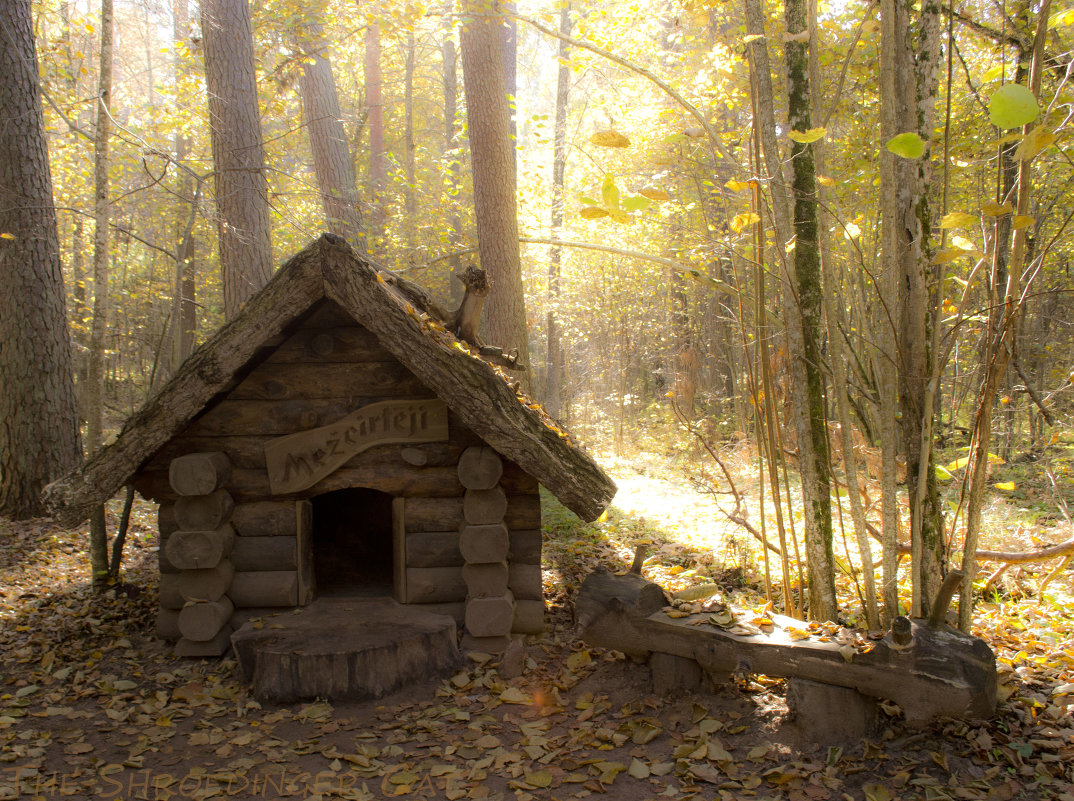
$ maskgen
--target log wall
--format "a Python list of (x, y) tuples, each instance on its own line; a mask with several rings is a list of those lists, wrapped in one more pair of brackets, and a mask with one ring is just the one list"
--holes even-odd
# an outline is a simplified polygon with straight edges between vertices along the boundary
[(393, 495), (393, 583), (396, 600), (448, 613), (466, 627), (474, 644), (491, 646), (514, 633), (541, 631), (544, 613), (541, 583), (541, 517), (537, 481), (485, 445), (449, 411), (447, 441), (376, 446), (356, 455), (328, 476), (302, 491), (274, 496), (270, 490), (264, 447), (274, 438), (334, 423), (362, 406), (384, 400), (436, 397), (382, 348), (370, 332), (356, 325), (331, 303), (314, 312), (147, 463), (134, 481), (139, 493), (160, 503), (160, 636), (181, 641), (184, 654), (207, 655), (227, 640), (219, 634), (249, 617), (252, 611), (307, 604), (315, 597), (311, 498), (338, 489), (365, 487)]

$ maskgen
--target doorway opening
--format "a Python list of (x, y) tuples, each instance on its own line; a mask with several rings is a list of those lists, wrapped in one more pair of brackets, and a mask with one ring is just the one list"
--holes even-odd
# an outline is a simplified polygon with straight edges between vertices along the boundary
[(317, 596), (325, 597), (378, 596), (391, 595), (393, 587), (392, 495), (367, 488), (349, 488), (323, 494), (312, 499), (312, 550)]

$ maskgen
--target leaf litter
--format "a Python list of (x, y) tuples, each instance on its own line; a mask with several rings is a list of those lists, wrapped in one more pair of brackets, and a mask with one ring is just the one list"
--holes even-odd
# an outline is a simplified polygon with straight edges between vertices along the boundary
[[(650, 691), (647, 667), (575, 640), (569, 606), (580, 580), (598, 564), (622, 569), (633, 547), (650, 529), (623, 516), (589, 532), (561, 524), (561, 512), (550, 508), (546, 573), (549, 631), (527, 641), (526, 672), (516, 680), (501, 677), (495, 656), (475, 653), (455, 675), (363, 704), (332, 704), (323, 700), (283, 707), (263, 706), (251, 697), (232, 660), (180, 660), (154, 634), (156, 591), (155, 517), (149, 505), (138, 505), (133, 521), (124, 581), (100, 595), (90, 591), (85, 531), (66, 532), (43, 520), (0, 524), (0, 800), (28, 798), (366, 799), (395, 798), (498, 799), (563, 799), (607, 796), (619, 799), (869, 799), (1050, 799), (1074, 801), (1074, 610), (1024, 601), (982, 604), (977, 628), (997, 652), (1001, 675), (999, 715), (989, 724), (943, 721), (921, 730), (904, 727), (897, 706), (883, 705), (883, 726), (872, 739), (829, 746), (802, 740), (788, 716), (783, 682), (760, 676), (742, 677), (715, 693), (658, 698)], [(709, 612), (708, 625), (765, 627), (771, 618), (701, 552), (664, 547), (645, 572), (673, 590), (704, 583), (671, 605)], [(846, 632), (812, 628), (803, 636), (840, 637)]]

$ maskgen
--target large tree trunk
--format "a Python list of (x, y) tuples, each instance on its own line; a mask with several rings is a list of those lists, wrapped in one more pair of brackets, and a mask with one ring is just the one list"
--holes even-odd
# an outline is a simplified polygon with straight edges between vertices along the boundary
[(366, 250), (354, 169), (347, 143), (332, 66), (325, 53), (327, 46), (320, 23), (314, 23), (310, 31), (310, 51), (304, 61), (300, 85), (303, 108), (309, 133), (317, 183), (320, 192), (328, 230), (345, 238), (362, 253)]
[(272, 273), (272, 259), (265, 159), (258, 105), (252, 30), (247, 0), (202, 0), (202, 30), (210, 119), (225, 315), (230, 320), (248, 299), (266, 284)]
[[(569, 107), (570, 67), (568, 63), (568, 43), (561, 38), (558, 44), (558, 68), (553, 143), (553, 170), (550, 232), (553, 239), (558, 241), (562, 231), (565, 206), (565, 170), (567, 158), (566, 136)], [(563, 398), (563, 351), (556, 314), (560, 291), (560, 274), (562, 262), (562, 248), (554, 244), (549, 250), (548, 279), (548, 295), (546, 317), (547, 352), (546, 359), (546, 382), (544, 396), (545, 409), (554, 417), (560, 417)], [(566, 2), (560, 11), (559, 31), (565, 38), (571, 32), (570, 3)]]
[(4, 276), (4, 291), (0, 297), (0, 386), (0, 482), (0, 516), (23, 519), (45, 513), (40, 492), (47, 483), (77, 466), (81, 456), (71, 373), (71, 359), (51, 176), (43, 125), (30, 0), (6, 0), (0, 4), (0, 28), (6, 40), (0, 50), (0, 106), (6, 122), (0, 126), (0, 275)]
[(476, 0), (465, 0), (461, 42), (474, 190), (474, 202), (480, 260), (490, 279), (491, 290), (487, 304), (488, 320), (485, 341), (505, 349), (516, 349), (528, 365), (528, 342), (518, 238), (514, 143), (510, 136), (510, 110), (505, 84), (503, 17), (488, 11), (488, 6)]
[[(802, 353), (797, 356), (792, 352), (791, 359), (803, 361), (805, 385), (796, 385), (795, 396), (805, 395), (807, 426), (811, 444), (811, 464), (806, 464), (807, 452), (799, 441), (809, 582), (810, 615), (815, 619), (836, 619), (837, 607), (834, 580), (829, 464), (822, 361), (819, 345), (823, 296), (819, 254), (816, 177), (812, 145), (792, 141), (795, 248), (794, 253), (797, 305), (793, 310), (800, 315)], [(784, 47), (788, 79), (788, 125), (792, 130), (805, 132), (812, 128), (809, 70), (810, 53), (808, 0), (786, 0), (785, 11), (788, 36)]]

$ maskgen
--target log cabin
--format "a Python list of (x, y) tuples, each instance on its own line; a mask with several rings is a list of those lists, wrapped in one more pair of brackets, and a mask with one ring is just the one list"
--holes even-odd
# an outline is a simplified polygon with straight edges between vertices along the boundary
[(320, 598), (375, 598), (451, 616), (476, 648), (501, 651), (513, 635), (539, 631), (543, 625), (541, 506), (537, 486), (542, 485), (586, 521), (598, 517), (614, 496), (615, 486), (594, 460), (503, 372), (451, 333), (418, 289), (353, 251), (341, 238), (326, 234), (288, 261), (238, 315), (201, 346), (125, 425), (117, 438), (77, 471), (50, 485), (45, 496), (60, 522), (75, 526), (124, 485), (132, 484), (144, 498), (159, 504), (160, 605), (158, 635), (175, 642), (178, 655), (211, 656), (228, 652), (233, 631), (264, 611), (303, 607)]

